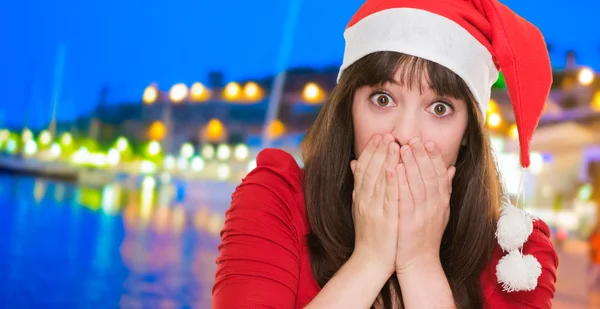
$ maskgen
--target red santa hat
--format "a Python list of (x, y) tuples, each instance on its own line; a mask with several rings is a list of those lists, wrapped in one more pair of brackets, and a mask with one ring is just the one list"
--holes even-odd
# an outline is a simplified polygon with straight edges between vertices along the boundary
[(393, 51), (418, 57), (435, 62), (449, 69), (462, 78), (472, 93), (485, 117), (491, 93), (491, 85), (497, 81), (499, 70), (503, 72), (515, 115), (521, 151), (521, 166), (526, 167), (530, 166), (529, 148), (532, 136), (541, 116), (552, 81), (552, 73), (546, 45), (542, 35), (536, 27), (496, 0), (367, 0), (360, 8), (350, 21), (344, 33), (346, 43), (343, 61), (340, 71), (340, 76), (346, 68), (361, 58), (371, 53), (381, 51)]
[[(346, 68), (368, 54), (380, 51), (390, 51), (402, 53), (433, 61), (449, 69), (462, 78), (472, 93), (485, 117), (491, 93), (491, 87), (498, 77), (499, 71), (503, 72), (515, 115), (521, 151), (521, 165), (527, 168), (530, 164), (529, 149), (532, 136), (542, 114), (552, 81), (552, 74), (549, 57), (543, 36), (537, 28), (496, 0), (366, 0), (347, 26), (344, 35), (346, 43), (343, 61), (338, 79)], [(541, 273), (541, 266), (534, 256), (522, 254), (521, 250), (532, 231), (532, 217), (510, 203), (507, 197), (503, 204), (496, 234), (500, 246), (507, 254), (501, 259), (496, 268), (498, 281), (507, 292), (533, 290)]]

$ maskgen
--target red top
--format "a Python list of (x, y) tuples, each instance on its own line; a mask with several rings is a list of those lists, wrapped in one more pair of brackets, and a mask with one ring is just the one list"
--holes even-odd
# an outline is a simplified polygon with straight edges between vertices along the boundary
[[(213, 308), (225, 309), (234, 308), (303, 308), (317, 295), (320, 289), (312, 274), (307, 245), (305, 240), (309, 227), (305, 212), (302, 184), (303, 172), (292, 156), (282, 150), (266, 149), (258, 155), (256, 168), (248, 174), (233, 194), (230, 208), (226, 213), (226, 221), (221, 234), (222, 242), (219, 246), (220, 255), (217, 259), (217, 269), (215, 282), (213, 288)], [(542, 273), (538, 281), (538, 286), (534, 291), (505, 293), (497, 282), (495, 266), (503, 254), (498, 245), (492, 258), (481, 275), (481, 281), (483, 292), (488, 308), (551, 308), (551, 303), (554, 295), (558, 258), (552, 244), (549, 239), (550, 232), (547, 226), (540, 219), (534, 222), (534, 229), (523, 249), (523, 254), (533, 254), (542, 266)]]

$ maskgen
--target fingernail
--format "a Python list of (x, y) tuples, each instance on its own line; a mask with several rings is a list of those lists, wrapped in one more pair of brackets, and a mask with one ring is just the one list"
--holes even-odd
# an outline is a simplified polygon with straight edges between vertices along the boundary
[(419, 137), (415, 137), (409, 141), (409, 145), (413, 146), (418, 145), (419, 142), (420, 144), (420, 139)]
[(434, 143), (433, 142), (429, 142), (425, 144), (425, 147), (428, 152), (432, 153), (434, 151), (435, 147)]
[(396, 147), (397, 147), (395, 143), (391, 143), (389, 146), (389, 150), (388, 148), (389, 154), (394, 154), (396, 151)]

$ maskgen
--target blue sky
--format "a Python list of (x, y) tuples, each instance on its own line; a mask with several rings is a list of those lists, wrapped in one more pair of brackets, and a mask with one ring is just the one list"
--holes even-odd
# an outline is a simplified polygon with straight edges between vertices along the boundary
[[(94, 108), (101, 86), (110, 86), (109, 100), (114, 102), (139, 99), (145, 86), (154, 81), (165, 89), (178, 82), (190, 84), (196, 81), (205, 82), (208, 70), (224, 71), (226, 81), (270, 75), (275, 71), (290, 0), (220, 1), (190, 0), (114, 0), (92, 1), (70, 0), (12, 0), (0, 3), (0, 36), (3, 42), (0, 52), (0, 67), (2, 74), (0, 82), (0, 125), (22, 125), (26, 110), (30, 112), (30, 124), (34, 126), (44, 125), (50, 118), (57, 50), (61, 43), (65, 49), (64, 75), (57, 114), (59, 119), (71, 119)], [(599, 6), (595, 0), (541, 1), (505, 0), (504, 3), (539, 27), (554, 48), (551, 57), (555, 67), (563, 67), (565, 50), (574, 49), (578, 54), (578, 62), (600, 70), (600, 35), (594, 22)], [(319, 67), (340, 63), (343, 51), (343, 30), (354, 12), (362, 4), (362, 0), (298, 0), (300, 4), (297, 26), (289, 57), (289, 66), (309, 65)]]

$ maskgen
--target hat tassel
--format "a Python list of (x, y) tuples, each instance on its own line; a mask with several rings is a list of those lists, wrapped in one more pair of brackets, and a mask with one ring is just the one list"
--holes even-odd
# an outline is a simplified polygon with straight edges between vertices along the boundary
[(509, 252), (505, 256), (501, 258), (496, 267), (496, 275), (505, 292), (530, 291), (535, 289), (537, 285), (538, 279), (541, 274), (541, 266), (538, 260), (532, 255), (522, 255), (522, 247), (533, 231), (533, 218), (523, 210), (513, 205), (508, 197), (505, 197), (497, 225), (496, 237), (500, 246), (504, 252)]

